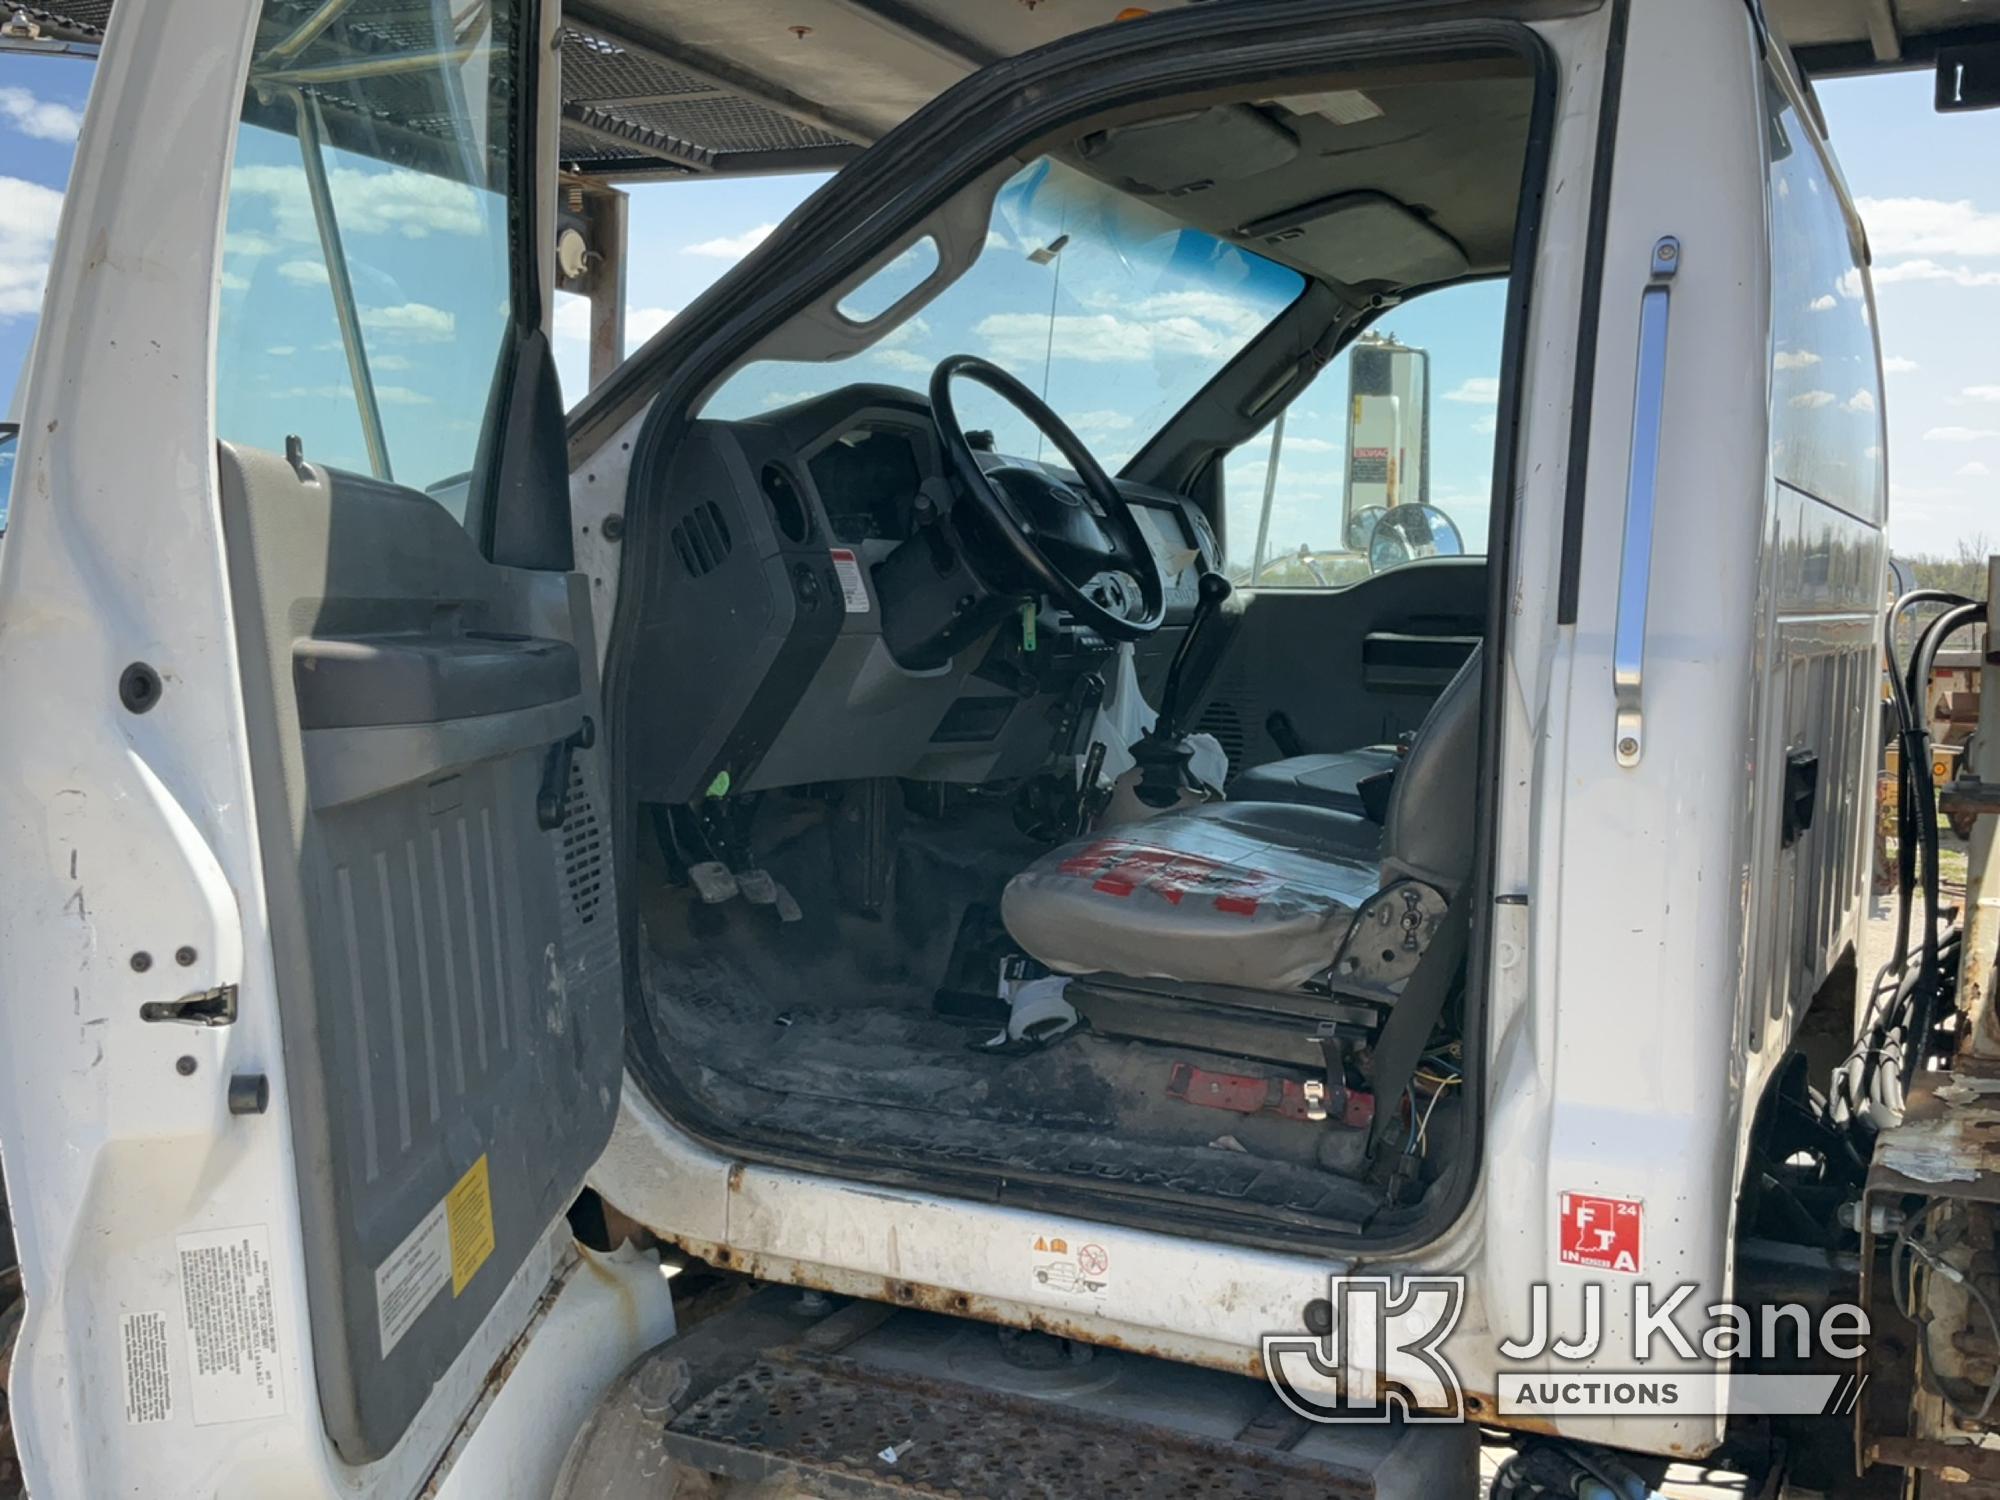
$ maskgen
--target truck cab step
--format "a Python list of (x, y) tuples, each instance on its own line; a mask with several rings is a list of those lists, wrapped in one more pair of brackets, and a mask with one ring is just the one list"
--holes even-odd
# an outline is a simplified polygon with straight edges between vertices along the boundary
[(1371, 1500), (1477, 1492), (1478, 1432), (1471, 1425), (1315, 1424), (1291, 1414), (1263, 1381), (1039, 1334), (869, 1303), (845, 1304), (775, 1287), (752, 1297), (654, 1351), (625, 1374), (580, 1436), (558, 1495), (655, 1500), (706, 1474), (765, 1493), (837, 1497), (1131, 1497), (1135, 1500), (1211, 1500), (1293, 1493)]

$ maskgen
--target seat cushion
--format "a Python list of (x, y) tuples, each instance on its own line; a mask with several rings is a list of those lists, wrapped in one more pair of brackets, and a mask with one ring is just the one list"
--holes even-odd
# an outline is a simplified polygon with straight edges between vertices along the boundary
[(1366, 777), (1397, 768), (1401, 757), (1393, 746), (1371, 746), (1347, 751), (1293, 756), (1256, 766), (1239, 773), (1230, 784), (1230, 797), (1240, 802), (1280, 802), (1312, 805), (1354, 815), (1364, 814), (1364, 803), (1357, 786)]
[(1091, 836), (1053, 850), (1008, 883), (1001, 912), (1010, 935), (1029, 955), (1059, 973), (1097, 972), (1272, 990), (1294, 989), (1331, 965), (1359, 910), (1379, 890), (1378, 828), (1362, 819), (1310, 805), (1230, 802), (1204, 805)]

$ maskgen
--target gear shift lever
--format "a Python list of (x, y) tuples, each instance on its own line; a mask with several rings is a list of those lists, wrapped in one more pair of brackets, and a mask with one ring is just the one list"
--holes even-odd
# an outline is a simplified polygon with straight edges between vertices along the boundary
[(1135, 794), (1149, 806), (1165, 808), (1175, 804), (1189, 784), (1187, 767), (1193, 753), (1181, 724), (1183, 676), (1195, 645), (1233, 590), (1225, 575), (1211, 571), (1200, 576), (1196, 609), (1171, 663), (1154, 725), (1130, 750), (1142, 774)]
[(1233, 594), (1232, 586), (1223, 574), (1209, 570), (1198, 580), (1198, 596), (1194, 613), (1169, 668), (1153, 733), (1163, 738), (1182, 739), (1180, 721), (1181, 689), (1185, 670), (1195, 644), (1221, 606)]

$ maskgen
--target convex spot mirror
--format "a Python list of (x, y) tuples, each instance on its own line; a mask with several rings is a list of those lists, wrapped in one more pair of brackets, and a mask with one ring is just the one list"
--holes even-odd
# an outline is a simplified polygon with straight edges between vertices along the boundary
[(1368, 543), (1370, 572), (1379, 572), (1422, 558), (1464, 555), (1463, 540), (1454, 522), (1441, 510), (1428, 504), (1413, 503), (1391, 507), (1383, 512), (1374, 527)]

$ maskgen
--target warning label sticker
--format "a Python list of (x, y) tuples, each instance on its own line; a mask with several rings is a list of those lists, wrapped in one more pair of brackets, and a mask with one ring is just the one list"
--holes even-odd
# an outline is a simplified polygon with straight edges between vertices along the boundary
[(450, 1280), (451, 1254), (449, 1230), (443, 1202), (438, 1203), (375, 1270), (380, 1353), (385, 1360), (426, 1307)]
[(452, 1292), (457, 1297), (494, 1250), (495, 1238), (487, 1158), (483, 1153), (446, 1196), (444, 1203), (449, 1222)]
[(238, 1228), (182, 1234), (176, 1238), (188, 1342), (188, 1373), (193, 1419), (197, 1425), (213, 1425), (284, 1414), (285, 1407), (268, 1237), (265, 1225)]
[(1108, 1284), (1110, 1264), (1108, 1252), (1099, 1244), (1073, 1241), (1060, 1235), (1037, 1235), (1033, 1241), (1031, 1253), (1032, 1274), (1037, 1285), (1069, 1294), (1093, 1294), (1103, 1291)]
[(867, 613), (870, 608), (870, 601), (862, 568), (855, 552), (845, 549), (831, 549), (830, 555), (841, 589), (844, 611), (850, 613)]
[(173, 1410), (165, 1312), (145, 1311), (124, 1316), (121, 1323), (122, 1352), (125, 1384), (125, 1418), (131, 1425), (170, 1421)]
[(1561, 1262), (1586, 1268), (1632, 1274), (1640, 1272), (1643, 1211), (1640, 1201), (1566, 1192), (1559, 1196), (1559, 1242)]
[(482, 1155), (377, 1268), (375, 1275), (381, 1357), (386, 1358), (443, 1288), (449, 1285), (453, 1297), (459, 1296), (496, 1247), (487, 1156)]

